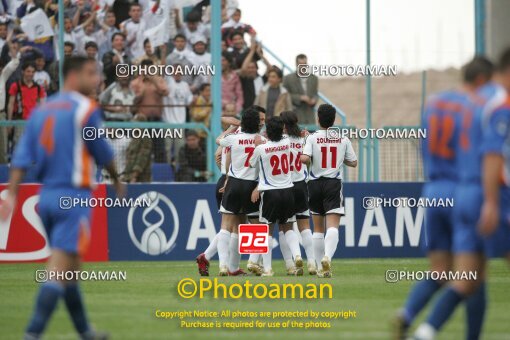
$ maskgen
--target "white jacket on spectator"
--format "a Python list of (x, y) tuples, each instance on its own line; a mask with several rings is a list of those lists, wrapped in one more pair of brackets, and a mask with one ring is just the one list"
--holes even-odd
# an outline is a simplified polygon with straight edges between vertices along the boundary
[(19, 52), (15, 59), (14, 57), (6, 66), (5, 66), (0, 74), (0, 111), (1, 111), (5, 110), (6, 88), (6, 83), (8, 79), (14, 72), (16, 70), (20, 63), (20, 57)]
[[(170, 90), (170, 94), (164, 98), (164, 105), (190, 105), (192, 101), (193, 97), (192, 93), (188, 84), (183, 80), (177, 83), (173, 77), (167, 77), (166, 79), (168, 86)], [(186, 106), (180, 106), (178, 107), (165, 107), (163, 114), (163, 121), (169, 123), (186, 123)]]
[(120, 25), (126, 29), (127, 35), (126, 41), (129, 42), (135, 39), (131, 45), (126, 48), (132, 60), (137, 59), (144, 55), (145, 52), (143, 47), (143, 43), (145, 39), (144, 32), (147, 28), (146, 20), (142, 17), (139, 22), (135, 23), (132, 19), (128, 19)]

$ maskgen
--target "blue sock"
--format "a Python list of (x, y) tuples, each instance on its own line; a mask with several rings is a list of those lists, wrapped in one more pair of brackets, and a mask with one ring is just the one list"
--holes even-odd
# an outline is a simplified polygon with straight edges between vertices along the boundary
[(43, 332), (50, 318), (56, 307), (59, 300), (63, 293), (63, 287), (56, 282), (45, 282), (40, 288), (36, 300), (34, 312), (31, 320), (26, 330), (27, 333), (39, 335)]
[(429, 279), (420, 282), (415, 285), (411, 291), (409, 295), (403, 312), (403, 316), (407, 324), (410, 325), (413, 321), (416, 316), (425, 306), (435, 293), (441, 286), (438, 282), (434, 280)]
[(468, 327), (467, 340), (479, 340), (483, 324), (486, 307), (487, 303), (486, 296), (486, 286), (485, 282), (482, 282), (481, 285), (475, 293), (469, 297), (466, 301), (467, 323)]
[(90, 330), (89, 324), (87, 318), (78, 283), (74, 283), (66, 286), (64, 293), (64, 299), (69, 313), (71, 317), (76, 330), (80, 335)]
[(435, 305), (431, 311), (427, 320), (427, 323), (431, 325), (435, 330), (439, 330), (446, 322), (450, 318), (458, 304), (463, 301), (464, 297), (456, 291), (450, 286), (445, 289), (443, 295), (442, 293)]

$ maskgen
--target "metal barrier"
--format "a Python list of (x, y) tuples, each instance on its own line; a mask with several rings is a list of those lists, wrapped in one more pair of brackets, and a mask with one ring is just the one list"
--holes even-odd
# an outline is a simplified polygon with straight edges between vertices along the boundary
[[(344, 166), (344, 180), (348, 182), (360, 182), (368, 177), (367, 171), (373, 171), (371, 177), (374, 181), (389, 182), (415, 182), (424, 180), (423, 167), (420, 149), (420, 138), (400, 139), (359, 139), (353, 138), (351, 142), (359, 161), (356, 169)], [(202, 131), (206, 134), (205, 143), (206, 169), (207, 173), (212, 174), (216, 166), (214, 158), (215, 144), (215, 136), (212, 136), (210, 131), (203, 123), (191, 123), (175, 124), (155, 122), (105, 122), (105, 127), (112, 129), (182, 129), (182, 139), (184, 139), (184, 130), (189, 129)], [(24, 127), (25, 121), (0, 121), (0, 136), (7, 136), (7, 127), (13, 127), (19, 129)], [(367, 160), (367, 148), (372, 148), (373, 168), (364, 167)], [(169, 158), (167, 163), (173, 167), (173, 172), (177, 171), (180, 165), (179, 160), (173, 160)], [(383, 129), (394, 129), (407, 130), (418, 129), (419, 126), (395, 127), (388, 126)], [(0, 160), (4, 154), (7, 163), (7, 143), (0, 141), (0, 149), (6, 151), (3, 155), (0, 150)], [(303, 128), (313, 132), (319, 128), (315, 125), (302, 125)], [(125, 150), (113, 142), (116, 153), (121, 153)], [(213, 182), (214, 178), (210, 176), (207, 181)], [(186, 142), (182, 140), (181, 145)], [(346, 128), (353, 128), (351, 125)]]

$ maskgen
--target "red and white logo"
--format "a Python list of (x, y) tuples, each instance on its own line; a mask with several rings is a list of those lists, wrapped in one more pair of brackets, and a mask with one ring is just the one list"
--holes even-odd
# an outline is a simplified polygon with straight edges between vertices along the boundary
[(268, 242), (269, 238), (269, 226), (266, 224), (239, 224), (239, 254), (266, 254), (269, 250), (269, 246)]
[[(38, 214), (39, 193), (40, 185), (36, 184), (22, 184), (18, 194), (18, 200), (14, 211), (4, 220), (0, 220), (0, 262), (42, 261), (50, 256), (51, 252), (47, 234)], [(91, 217), (91, 241), (88, 250), (82, 259), (85, 261), (108, 261), (107, 212), (105, 207), (97, 207), (92, 210)], [(94, 197), (106, 197), (106, 185), (99, 185), (94, 193)], [(0, 199), (4, 199), (7, 193), (6, 185), (2, 184), (0, 187)]]

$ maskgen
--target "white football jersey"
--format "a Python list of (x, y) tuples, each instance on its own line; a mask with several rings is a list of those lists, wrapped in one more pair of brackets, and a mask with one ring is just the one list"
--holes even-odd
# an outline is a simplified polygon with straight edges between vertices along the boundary
[(302, 181), (307, 179), (307, 169), (305, 164), (301, 163), (300, 157), (303, 152), (304, 139), (303, 137), (295, 138), (297, 137), (288, 136), (290, 144), (290, 169), (292, 172), (292, 182), (297, 182)]
[[(220, 170), (222, 175), (226, 175), (227, 173), (226, 164), (227, 156), (230, 150), (230, 147), (225, 147), (227, 148), (222, 148), (221, 159), (220, 166)], [(234, 134), (239, 133), (241, 130), (241, 128), (239, 127), (235, 130)]]
[(278, 142), (269, 141), (256, 147), (252, 157), (250, 159), (250, 165), (259, 169), (259, 183), (258, 188), (260, 191), (269, 190), (289, 188), (293, 186), (292, 179), (292, 173), (290, 163), (291, 152), (290, 151), (290, 143), (288, 138), (284, 137)]
[(249, 166), (249, 161), (252, 156), (255, 149), (255, 136), (258, 134), (250, 134), (242, 132), (229, 134), (220, 140), (220, 145), (224, 148), (230, 148), (231, 158), (231, 163), (228, 172), (228, 176), (244, 180), (249, 180), (256, 181), (258, 178), (258, 170)]
[(303, 150), (303, 154), (311, 157), (311, 165), (309, 170), (310, 180), (314, 180), (322, 177), (343, 179), (343, 160), (354, 161), (358, 160), (355, 154), (350, 141), (348, 138), (331, 139), (327, 137), (327, 130), (319, 130), (309, 135), (306, 139)]

